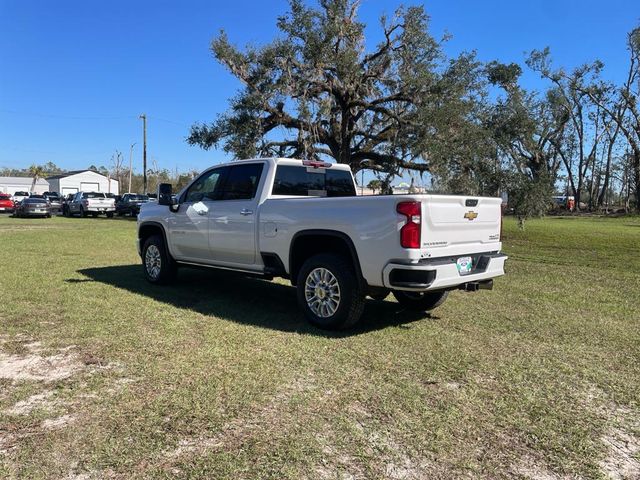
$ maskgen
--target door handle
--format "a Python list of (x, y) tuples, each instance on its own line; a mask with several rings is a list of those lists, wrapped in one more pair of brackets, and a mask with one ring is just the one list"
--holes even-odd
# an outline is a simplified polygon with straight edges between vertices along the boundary
[(251, 215), (253, 214), (253, 210), (247, 209), (245, 208), (240, 211), (241, 215), (248, 216), (246, 215)]

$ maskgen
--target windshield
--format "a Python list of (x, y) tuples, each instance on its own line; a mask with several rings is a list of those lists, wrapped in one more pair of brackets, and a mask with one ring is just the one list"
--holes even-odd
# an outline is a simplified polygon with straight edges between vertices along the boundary
[(103, 193), (91, 192), (87, 192), (82, 194), (82, 198), (105, 198), (105, 194)]

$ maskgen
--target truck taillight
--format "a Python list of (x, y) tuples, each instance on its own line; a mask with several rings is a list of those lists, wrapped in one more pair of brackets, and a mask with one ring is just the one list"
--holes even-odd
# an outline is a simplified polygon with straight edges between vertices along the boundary
[(420, 248), (421, 238), (421, 202), (409, 201), (407, 202), (401, 202), (397, 204), (397, 212), (405, 216), (407, 223), (400, 229), (400, 243), (403, 248)]

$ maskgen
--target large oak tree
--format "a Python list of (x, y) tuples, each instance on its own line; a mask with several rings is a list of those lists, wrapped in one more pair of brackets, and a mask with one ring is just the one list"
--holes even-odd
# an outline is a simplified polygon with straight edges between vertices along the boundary
[(428, 31), (429, 19), (422, 7), (399, 8), (391, 18), (381, 17), (381, 40), (374, 49), (367, 49), (364, 24), (358, 21), (358, 0), (321, 0), (317, 9), (297, 0), (291, 0), (289, 12), (278, 20), (279, 37), (268, 45), (241, 49), (233, 45), (222, 31), (211, 44), (213, 54), (244, 86), (230, 102), (230, 108), (210, 124), (197, 124), (192, 127), (188, 142), (205, 148), (220, 147), (238, 157), (275, 156), (333, 159), (340, 163), (349, 164), (354, 172), (365, 167), (392, 174), (404, 169), (421, 171), (446, 170), (445, 164), (464, 164), (479, 153), (475, 142), (479, 138), (477, 113), (484, 96), (481, 69), (473, 54), (463, 54), (456, 58), (447, 58), (442, 49), (442, 40), (436, 40)]

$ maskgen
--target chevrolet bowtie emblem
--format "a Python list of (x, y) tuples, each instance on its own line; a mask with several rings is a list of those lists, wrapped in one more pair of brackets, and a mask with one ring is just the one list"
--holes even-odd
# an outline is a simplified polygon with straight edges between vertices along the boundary
[(469, 220), (470, 221), (474, 220), (478, 215), (479, 214), (473, 211), (470, 211), (464, 214), (464, 218)]

